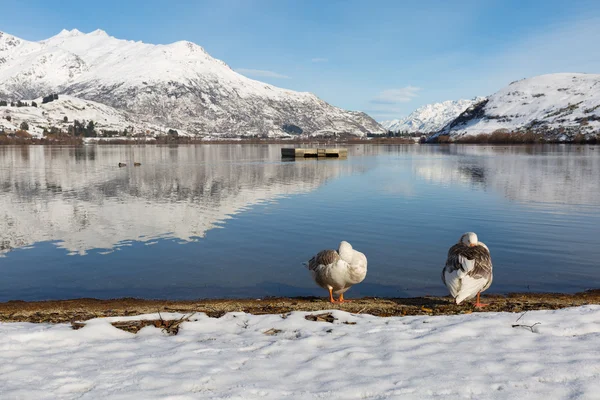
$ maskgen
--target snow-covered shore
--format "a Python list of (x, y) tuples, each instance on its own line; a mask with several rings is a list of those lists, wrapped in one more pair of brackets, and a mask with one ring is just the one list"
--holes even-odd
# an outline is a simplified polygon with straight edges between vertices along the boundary
[[(421, 399), (436, 398), (505, 399), (594, 399), (600, 391), (600, 306), (592, 305), (552, 311), (530, 311), (517, 324), (530, 325), (540, 322), (532, 329), (512, 326), (521, 314), (505, 313), (477, 313), (453, 316), (382, 317), (331, 310), (337, 319), (334, 323), (308, 321), (305, 312), (294, 312), (288, 315), (254, 315), (231, 312), (218, 319), (197, 314), (184, 323), (177, 336), (167, 336), (159, 329), (148, 326), (135, 335), (109, 325), (113, 321), (149, 319), (158, 315), (96, 319), (88, 321), (83, 329), (74, 330), (67, 324), (0, 323), (0, 399), (140, 398), (147, 399), (319, 399)], [(178, 318), (181, 314), (163, 314), (162, 318)], [(274, 328), (281, 331), (273, 335), (263, 333)]]

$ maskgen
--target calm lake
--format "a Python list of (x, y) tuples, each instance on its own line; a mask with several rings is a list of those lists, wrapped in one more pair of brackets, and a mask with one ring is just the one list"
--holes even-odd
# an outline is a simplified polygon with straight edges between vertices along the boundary
[[(369, 257), (367, 280), (348, 291), (347, 296), (406, 296), (448, 294), (439, 277), (449, 248), (466, 231), (475, 231), (491, 250), (494, 267), (494, 283), (488, 292), (531, 291), (573, 292), (600, 286), (600, 147), (567, 145), (523, 146), (348, 145), (348, 159), (281, 161), (279, 145), (237, 145), (26, 147), (0, 146), (0, 301), (97, 297), (192, 298), (327, 295), (314, 284), (302, 263), (323, 248), (336, 248), (341, 240), (346, 240)], [(118, 162), (128, 162), (128, 167), (118, 168)], [(143, 164), (133, 168), (134, 160)]]

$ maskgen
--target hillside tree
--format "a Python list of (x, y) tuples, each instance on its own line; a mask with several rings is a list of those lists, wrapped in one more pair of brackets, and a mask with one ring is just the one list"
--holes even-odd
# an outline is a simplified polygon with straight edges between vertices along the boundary
[(90, 137), (95, 136), (95, 125), (93, 121), (91, 120), (90, 120), (87, 125), (86, 131), (85, 134), (86, 137)]

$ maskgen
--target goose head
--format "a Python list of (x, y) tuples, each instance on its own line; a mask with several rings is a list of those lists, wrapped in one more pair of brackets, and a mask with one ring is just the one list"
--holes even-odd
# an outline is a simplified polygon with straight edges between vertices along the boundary
[(459, 243), (461, 243), (467, 246), (472, 247), (477, 246), (479, 243), (477, 235), (473, 232), (467, 232), (462, 235), (459, 241)]
[(343, 260), (351, 260), (352, 258), (353, 253), (353, 249), (349, 242), (345, 242), (347, 241), (342, 241), (339, 246), (338, 253)]

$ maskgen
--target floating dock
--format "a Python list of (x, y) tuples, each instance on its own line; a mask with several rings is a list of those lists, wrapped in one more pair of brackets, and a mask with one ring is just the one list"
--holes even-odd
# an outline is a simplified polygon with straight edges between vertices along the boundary
[(346, 158), (348, 153), (346, 148), (281, 148), (281, 154), (283, 158), (320, 158), (325, 157)]

